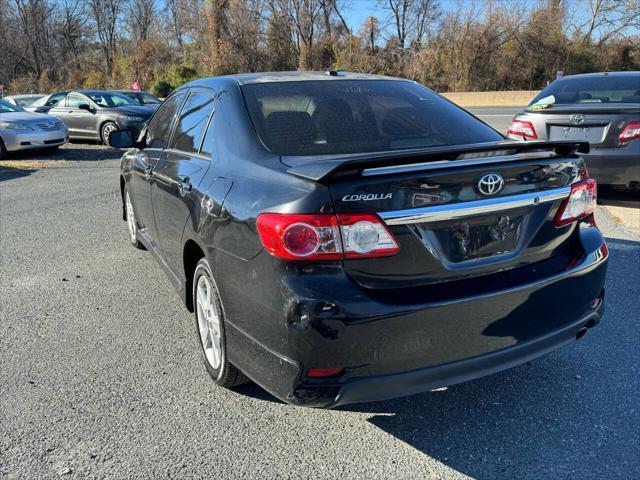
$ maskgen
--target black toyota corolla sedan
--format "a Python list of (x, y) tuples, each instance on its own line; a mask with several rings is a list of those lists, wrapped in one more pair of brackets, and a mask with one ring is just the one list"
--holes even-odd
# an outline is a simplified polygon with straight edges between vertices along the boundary
[(396, 397), (430, 390), (484, 376), (532, 360), (584, 335), (601, 320), (608, 249), (593, 217), (597, 184), (589, 177), (580, 154), (588, 150), (587, 142), (512, 142), (460, 108), (413, 81), (368, 75), (328, 73), (249, 74), (198, 80), (181, 87), (166, 99), (137, 140), (127, 131), (111, 133), (111, 146), (130, 149), (122, 157), (120, 187), (132, 245), (152, 251), (189, 310), (194, 313), (197, 339), (208, 372), (219, 386), (229, 387), (251, 379), (278, 398), (292, 404), (321, 407)]

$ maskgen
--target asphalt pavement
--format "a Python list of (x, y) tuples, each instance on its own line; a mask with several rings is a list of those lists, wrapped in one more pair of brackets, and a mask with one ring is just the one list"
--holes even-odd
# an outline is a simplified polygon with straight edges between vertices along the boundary
[(200, 360), (193, 318), (184, 308), (150, 253), (131, 248), (121, 213), (118, 182), (119, 153), (101, 148), (70, 144), (46, 163), (27, 155), (0, 170), (1, 321), (0, 332), (0, 479), (94, 478), (351, 479), (477, 478), (482, 479), (640, 479), (640, 328), (640, 231), (626, 227), (600, 209), (596, 219), (607, 236), (610, 253), (605, 318), (581, 340), (536, 361), (492, 376), (439, 391), (396, 400), (350, 406), (330, 411), (298, 408), (282, 404), (253, 384), (229, 391), (214, 386)]
[(524, 110), (524, 107), (466, 107), (467, 110), (485, 122), (491, 125), (496, 129), (506, 135), (506, 133), (514, 115)]

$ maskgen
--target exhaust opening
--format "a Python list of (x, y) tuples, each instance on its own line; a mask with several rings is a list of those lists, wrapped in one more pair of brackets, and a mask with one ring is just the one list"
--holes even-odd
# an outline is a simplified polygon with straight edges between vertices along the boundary
[(587, 333), (588, 329), (587, 327), (583, 327), (579, 329), (576, 334), (576, 340), (580, 339), (581, 338)]

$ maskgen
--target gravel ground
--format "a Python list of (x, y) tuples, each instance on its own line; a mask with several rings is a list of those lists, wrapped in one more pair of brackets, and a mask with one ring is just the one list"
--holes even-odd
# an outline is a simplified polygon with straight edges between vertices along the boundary
[(539, 479), (543, 478), (618, 479), (640, 478), (639, 340), (640, 296), (640, 232), (611, 221), (605, 210), (598, 210), (598, 221), (608, 238), (611, 255), (607, 288), (607, 313), (601, 325), (581, 340), (530, 364), (446, 390), (397, 400), (351, 406), (332, 411), (297, 408), (282, 404), (251, 384), (231, 392), (213, 386), (199, 358), (192, 317), (185, 311), (151, 254), (130, 247), (120, 213), (117, 153), (97, 146), (72, 145), (61, 150), (52, 164), (27, 154), (18, 160), (34, 169), (0, 169), (0, 246), (2, 255), (0, 353), (0, 479), (84, 478), (319, 478), (411, 479), (422, 478)]

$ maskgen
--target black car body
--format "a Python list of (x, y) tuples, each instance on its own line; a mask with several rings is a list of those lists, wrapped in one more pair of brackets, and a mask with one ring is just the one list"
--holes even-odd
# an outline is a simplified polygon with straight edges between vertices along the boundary
[(597, 180), (600, 186), (640, 192), (640, 72), (624, 72), (609, 72), (567, 76), (557, 80), (541, 91), (532, 101), (525, 111), (516, 115), (508, 132), (510, 138), (517, 140), (570, 140), (589, 141), (591, 152), (583, 155), (591, 176)]
[(30, 111), (49, 114), (57, 117), (63, 121), (69, 130), (69, 138), (75, 140), (95, 140), (107, 143), (107, 137), (114, 130), (130, 130), (136, 137), (155, 110), (155, 106), (142, 106), (135, 101), (121, 94), (109, 91), (93, 90), (75, 90), (71, 91), (59, 92), (44, 97), (26, 109)]
[[(593, 219), (595, 184), (588, 177), (579, 153), (589, 147), (583, 142), (513, 142), (438, 95), (411, 81), (369, 75), (325, 73), (250, 74), (199, 80), (177, 89), (161, 106), (136, 144), (130, 134), (116, 133), (111, 144), (129, 149), (122, 158), (120, 184), (132, 242), (153, 251), (190, 311), (195, 311), (206, 367), (219, 384), (236, 385), (240, 371), (284, 402), (320, 407), (401, 396), (466, 381), (531, 360), (579, 337), (599, 322), (603, 310), (604, 282), (608, 254), (604, 240)], [(219, 342), (220, 356), (208, 357), (207, 329), (217, 320), (210, 344)]]

